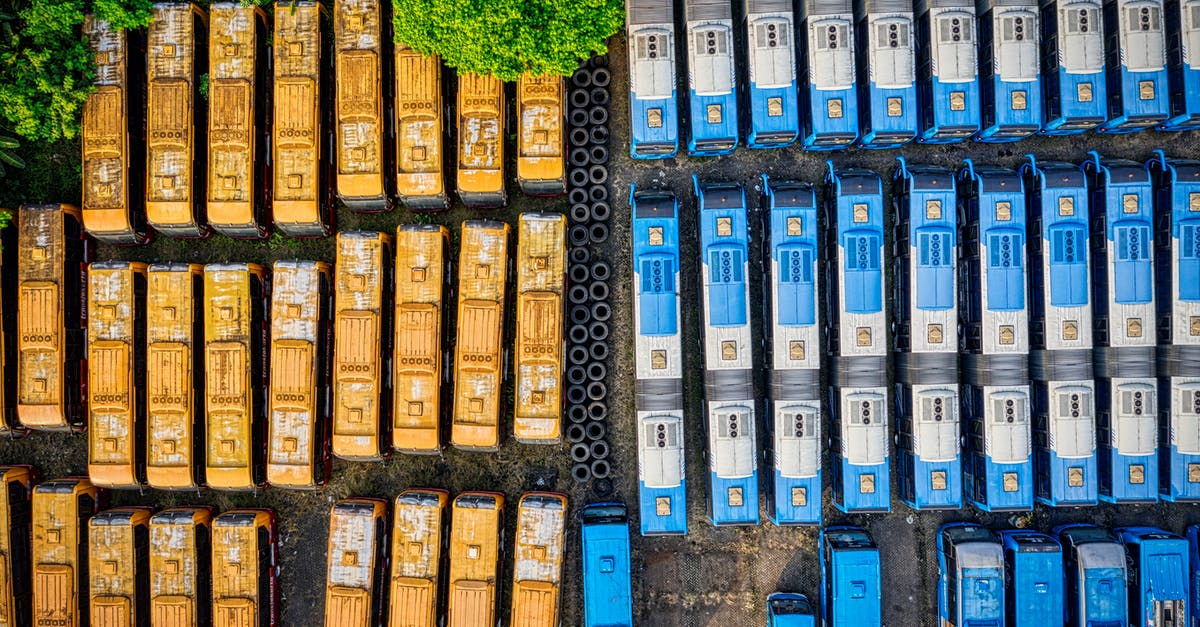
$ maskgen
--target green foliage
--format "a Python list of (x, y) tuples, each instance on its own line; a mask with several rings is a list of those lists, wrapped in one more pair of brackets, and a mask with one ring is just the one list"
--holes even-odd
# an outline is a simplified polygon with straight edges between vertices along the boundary
[(0, 209), (0, 231), (7, 227), (11, 222), (13, 215), (11, 210), (5, 209)]
[(24, 160), (19, 157), (14, 151), (20, 147), (19, 143), (16, 139), (5, 136), (0, 136), (0, 178), (6, 174), (5, 164), (17, 169), (23, 169), (25, 166)]
[(18, 171), (6, 166), (7, 172), (0, 177), (0, 207), (14, 209), (24, 203), (47, 202), (64, 202), (79, 205), (81, 194), (81, 158), (78, 141), (61, 140), (57, 142), (22, 142), (20, 152), (26, 168)]
[(493, 75), (504, 81), (515, 81), (522, 73), (568, 75), (576, 69), (580, 60), (607, 52), (605, 41), (623, 25), (624, 11), (622, 0), (393, 0), (395, 40), (426, 54), (438, 54), (444, 63), (461, 71)]
[(209, 97), (210, 80), (210, 76), (207, 72), (200, 75), (199, 79), (198, 90), (202, 98), (207, 101)]

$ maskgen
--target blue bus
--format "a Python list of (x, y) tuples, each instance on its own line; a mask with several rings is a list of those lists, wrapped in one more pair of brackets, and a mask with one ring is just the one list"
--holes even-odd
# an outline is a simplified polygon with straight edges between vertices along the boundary
[(732, 9), (731, 0), (684, 0), (686, 46), (688, 54), (689, 106), (690, 131), (687, 151), (694, 156), (714, 156), (732, 153), (738, 142), (738, 115)]
[(1099, 493), (1101, 499), (1110, 502), (1155, 502), (1158, 491), (1157, 437), (1156, 318), (1153, 269), (1154, 259), (1153, 189), (1149, 173), (1143, 164), (1127, 160), (1103, 159), (1093, 151), (1082, 166), (1089, 182), (1093, 294)]
[(676, 78), (674, 9), (672, 0), (626, 0), (626, 17), (629, 65), (631, 133), (630, 154), (634, 159), (656, 159), (673, 157), (678, 151), (678, 113), (676, 97)]
[(1200, 524), (1192, 524), (1185, 529), (1185, 536), (1189, 545), (1188, 549), (1190, 574), (1189, 584), (1190, 594), (1190, 610), (1194, 619), (1200, 618), (1200, 581)]
[(749, 73), (746, 88), (748, 93), (749, 131), (746, 145), (751, 148), (768, 148), (785, 146), (794, 142), (799, 135), (799, 117), (795, 46), (793, 40), (795, 33), (793, 4), (791, 0), (746, 0), (745, 22)]
[(816, 618), (812, 604), (803, 594), (776, 592), (768, 596), (767, 603), (767, 627), (815, 627)]
[(749, 240), (745, 194), (741, 183), (703, 182), (693, 174), (694, 189), (699, 209), (701, 291), (703, 306), (699, 308), (705, 363), (705, 424), (708, 435), (709, 492), (708, 513), (713, 525), (753, 525), (759, 523), (759, 500), (756, 433), (756, 399), (753, 383), (754, 355), (750, 316), (749, 271)]
[(861, 47), (857, 58), (860, 128), (859, 146), (866, 148), (896, 148), (914, 139), (918, 131), (918, 100), (916, 82), (914, 15), (912, 0), (855, 0), (856, 41)]
[(1158, 349), (1159, 438), (1159, 497), (1168, 501), (1200, 501), (1200, 161), (1167, 158), (1161, 151), (1156, 151), (1156, 157), (1146, 163), (1155, 187), (1156, 243), (1155, 284), (1160, 343)]
[(966, 498), (983, 511), (1021, 511), (1033, 509), (1033, 493), (1030, 392), (1028, 368), (1029, 338), (1029, 310), (1026, 298), (1025, 263), (1026, 211), (1022, 179), (1015, 171), (991, 166), (976, 166), (968, 159), (959, 173), (959, 189), (964, 215), (960, 225), (962, 251), (959, 283), (960, 343), (963, 350), (963, 418), (966, 437), (964, 475)]
[(980, 103), (977, 60), (975, 8), (972, 0), (915, 0), (915, 11), (919, 28), (917, 75), (919, 88), (920, 130), (918, 142), (938, 144), (962, 142), (980, 130)]
[(821, 612), (825, 627), (879, 627), (882, 623), (881, 596), (881, 565), (878, 547), (863, 528), (849, 526), (829, 526), (821, 529), (818, 541), (820, 550)]
[(852, 0), (800, 0), (800, 53), (804, 63), (801, 69), (800, 104), (801, 141), (804, 148), (812, 150), (829, 150), (843, 148), (852, 144), (858, 137), (858, 111), (855, 78), (855, 50)]
[(684, 452), (683, 376), (679, 284), (679, 238), (678, 203), (673, 193), (663, 190), (638, 191), (631, 185), (631, 197), (634, 289), (633, 308), (635, 351), (635, 405), (637, 432), (640, 518), (642, 535), (687, 534), (687, 518)]
[(625, 504), (614, 502), (588, 504), (583, 508), (581, 533), (582, 555), (584, 622), (585, 627), (633, 627), (630, 538)]
[(958, 358), (958, 316), (955, 281), (958, 244), (956, 224), (957, 204), (954, 171), (940, 166), (910, 165), (901, 157), (893, 176), (895, 274), (894, 279), (893, 335), (897, 438), (898, 484), (901, 500), (915, 509), (960, 509), (962, 505), (962, 469), (960, 449)]
[(1066, 619), (1069, 627), (1128, 627), (1128, 600), (1126, 592), (1127, 572), (1126, 552), (1123, 546), (1109, 530), (1089, 524), (1069, 524), (1055, 527), (1052, 532), (1063, 548), (1067, 602)]
[(1006, 606), (1010, 627), (1043, 627), (1056, 624), (1061, 625), (1065, 614), (1064, 577), (1062, 548), (1058, 541), (1049, 535), (1030, 530), (1003, 530), (1000, 534), (1004, 550), (1004, 560), (1008, 575), (1008, 592)]
[(999, 537), (990, 529), (974, 523), (957, 522), (943, 525), (939, 530), (936, 539), (939, 572), (938, 587), (938, 624), (944, 627), (1002, 626), (1006, 624), (1004, 557)]
[(764, 175), (762, 180), (769, 223), (766, 267), (769, 283), (765, 310), (769, 313), (770, 416), (767, 422), (770, 432), (774, 479), (767, 511), (775, 524), (820, 524), (822, 511), (822, 421), (820, 383), (821, 360), (820, 339), (822, 324), (818, 303), (817, 279), (819, 272), (820, 245), (815, 194), (810, 184), (790, 181), (771, 181)]
[(1194, 130), (1200, 127), (1200, 10), (1194, 0), (1164, 0), (1165, 25), (1167, 30), (1167, 58), (1170, 110), (1170, 115), (1161, 129), (1172, 131)]
[(1039, 33), (1037, 0), (979, 0), (978, 7), (980, 50), (979, 64), (982, 110), (981, 129), (975, 140), (986, 142), (1004, 142), (1018, 140), (1040, 131), (1042, 121), (1042, 95), (1039, 80)]
[(1032, 379), (1035, 499), (1049, 506), (1093, 506), (1098, 500), (1092, 344), (1092, 317), (1089, 280), (1087, 185), (1080, 166), (1062, 162), (1039, 162), (1030, 155), (1021, 170), (1026, 186), (1029, 206), (1028, 217), (1030, 304), (1030, 372)]
[(1101, 0), (1041, 0), (1041, 78), (1043, 90), (1044, 116), (1042, 133), (1048, 135), (1065, 135), (1081, 133), (1094, 128), (1106, 120), (1105, 48)]
[(1130, 627), (1145, 627), (1192, 626), (1189, 604), (1191, 572), (1188, 542), (1182, 536), (1144, 525), (1116, 528), (1116, 534), (1125, 547), (1129, 567), (1128, 590)]
[(887, 315), (884, 294), (884, 214), (882, 181), (876, 173), (861, 169), (836, 169), (829, 163), (825, 180), (825, 287), (828, 363), (836, 365), (830, 369), (827, 409), (831, 427), (830, 443), (833, 505), (844, 512), (889, 512), (891, 501), (890, 485), (887, 356)]
[(1163, 5), (1161, 0), (1104, 0), (1103, 19), (1106, 36), (1105, 70), (1108, 101), (1108, 119), (1096, 130), (1106, 133), (1127, 133), (1158, 126), (1165, 122), (1170, 113), (1168, 76), (1166, 62)]

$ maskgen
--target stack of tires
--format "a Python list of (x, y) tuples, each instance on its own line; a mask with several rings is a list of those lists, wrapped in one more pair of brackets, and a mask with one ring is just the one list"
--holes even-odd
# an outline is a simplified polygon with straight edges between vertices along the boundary
[(569, 203), (568, 320), (569, 324), (566, 379), (567, 423), (565, 434), (573, 464), (571, 474), (580, 483), (592, 482), (593, 490), (603, 496), (611, 492), (608, 433), (608, 367), (610, 320), (612, 312), (609, 294), (611, 267), (605, 258), (611, 212), (609, 178), (609, 88), (610, 78), (606, 56), (592, 58), (571, 76), (569, 92), (569, 134), (568, 177)]

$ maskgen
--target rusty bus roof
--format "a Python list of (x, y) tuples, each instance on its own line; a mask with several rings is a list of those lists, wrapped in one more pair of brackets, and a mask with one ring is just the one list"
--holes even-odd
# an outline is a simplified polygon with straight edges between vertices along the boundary
[(391, 586), (389, 623), (397, 625), (428, 625), (434, 623), (438, 613), (438, 607), (442, 541), (446, 522), (445, 509), (449, 499), (448, 491), (432, 489), (410, 489), (399, 493), (394, 502), (394, 521), (392, 540)]
[[(79, 563), (86, 553), (86, 538), (81, 537), (81, 522), (95, 513), (100, 491), (85, 478), (70, 477), (44, 482), (34, 487), (32, 500), (33, 612), (35, 616), (61, 616), (73, 621), (85, 601), (88, 582), (82, 579), (85, 566)], [(85, 509), (81, 509), (81, 497), (90, 497)]]
[(462, 72), (458, 79), (457, 111), (458, 115), (457, 185), (460, 196), (465, 195), (465, 200), (472, 198), (471, 194), (504, 195), (504, 148), (505, 140), (503, 83), (493, 77)]
[(210, 602), (201, 569), (202, 552), (210, 549), (201, 545), (202, 539), (196, 532), (197, 527), (209, 528), (211, 524), (212, 510), (207, 507), (176, 507), (157, 513), (152, 517), (150, 527), (150, 587), (151, 611), (155, 624), (181, 626), (198, 623), (202, 605)]
[(338, 502), (331, 508), (327, 560), (327, 577), (325, 609), (326, 625), (352, 625), (365, 624), (369, 617), (374, 589), (375, 568), (378, 561), (387, 558), (377, 553), (378, 535), (384, 528), (375, 524), (386, 513), (386, 501), (375, 499), (347, 499)]
[(328, 228), (323, 221), (321, 208), (320, 173), (322, 162), (321, 74), (322, 24), (327, 14), (323, 4), (309, 0), (299, 0), (293, 3), (279, 1), (275, 16), (274, 55), (274, 133), (273, 148), (274, 182), (273, 186), (275, 223), (282, 229), (294, 235), (323, 235)]
[[(260, 545), (259, 529), (265, 527), (274, 530), (274, 515), (269, 509), (240, 509), (226, 512), (216, 517), (212, 524), (212, 595), (214, 627), (228, 626), (235, 627), (254, 624), (260, 608), (264, 604), (274, 610), (274, 598), (260, 598), (261, 593), (267, 589), (259, 579), (265, 571), (273, 568), (274, 564), (260, 564), (259, 560), (264, 558)], [(273, 554), (268, 554), (264, 559), (273, 560)]]
[(139, 560), (138, 550), (146, 540), (137, 536), (147, 531), (152, 509), (148, 507), (121, 507), (98, 513), (88, 521), (88, 549), (91, 620), (96, 624), (136, 624), (140, 606), (148, 601), (140, 596), (145, 593), (138, 584), (140, 571), (149, 568), (149, 564)]
[(514, 371), (516, 375), (514, 415), (514, 436), (518, 441), (552, 443), (561, 440), (561, 409), (562, 399), (564, 293), (566, 278), (566, 219), (562, 214), (540, 213), (523, 213), (519, 219), (516, 281), (517, 299)]
[(566, 96), (565, 79), (559, 76), (532, 76), (524, 73), (517, 82), (518, 140), (517, 176), (520, 181), (562, 181), (565, 176), (565, 100)]
[(445, 313), (444, 296), (446, 281), (446, 251), (448, 232), (444, 227), (431, 225), (400, 225), (396, 231), (395, 294), (394, 401), (392, 435), (394, 449), (410, 452), (435, 453), (440, 450), (439, 424), (441, 413), (441, 393), (443, 352), (442, 321)]
[(382, 46), (382, 10), (380, 0), (338, 0), (334, 5), (334, 36), (335, 40), (337, 143), (338, 195), (357, 209), (385, 210), (389, 205), (384, 184), (384, 148)]
[(202, 316), (203, 304), (195, 301), (202, 291), (203, 269), (199, 264), (152, 264), (147, 272), (146, 311), (146, 394), (147, 412), (146, 435), (146, 469), (148, 485), (162, 489), (197, 488), (197, 474), (202, 467), (197, 460), (204, 452), (194, 450), (198, 413), (194, 366), (201, 349), (202, 337), (195, 337), (198, 316)]
[(445, 198), (444, 170), (442, 69), (440, 58), (435, 55), (423, 55), (401, 43), (395, 43), (395, 102), (397, 158), (397, 192), (403, 198), (422, 197)]
[(506, 223), (483, 220), (463, 221), (459, 259), (459, 280), (454, 385), (454, 400), (451, 442), (460, 449), (493, 450), (499, 446), (500, 403), (504, 352), (502, 344), (508, 257), (507, 252), (509, 227)]
[(479, 492), (463, 492), (455, 498), (450, 541), (448, 625), (468, 625), (489, 624), (493, 621), (501, 580), (499, 572), (500, 544), (503, 533), (503, 496), (497, 493)]
[(558, 625), (559, 604), (562, 582), (562, 566), (565, 543), (567, 500), (565, 495), (545, 492), (524, 493), (518, 503), (514, 550), (514, 568), (511, 615), (514, 622), (529, 627), (545, 626), (552, 627)]

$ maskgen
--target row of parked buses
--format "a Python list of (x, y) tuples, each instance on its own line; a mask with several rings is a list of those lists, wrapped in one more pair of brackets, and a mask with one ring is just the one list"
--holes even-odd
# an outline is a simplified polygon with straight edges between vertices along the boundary
[[(1200, 15), (1192, 1), (1114, 0), (799, 0), (797, 13), (791, 0), (684, 0), (683, 46), (676, 46), (676, 22), (672, 0), (632, 0), (626, 4), (630, 70), (631, 153), (634, 158), (666, 158), (677, 153), (680, 121), (686, 129), (689, 155), (728, 155), (743, 137), (750, 148), (779, 147), (799, 140), (805, 149), (828, 150), (856, 144), (868, 148), (893, 148), (908, 142), (1013, 141), (1038, 132), (1063, 136), (1092, 129), (1119, 134), (1150, 128), (1176, 131), (1200, 128)], [(680, 112), (676, 96), (676, 50), (686, 53), (687, 83), (686, 108)]]
[[(561, 441), (563, 296), (565, 287), (566, 225), (562, 214), (527, 213), (519, 216), (516, 260), (508, 253), (510, 227), (503, 222), (476, 220), (463, 223), (456, 268), (449, 263), (449, 232), (441, 226), (400, 225), (395, 234), (344, 231), (337, 236), (336, 262), (278, 261), (270, 273), (253, 263), (185, 264), (181, 263), (87, 262), (90, 252), (75, 208), (63, 205), (23, 206), (18, 213), (16, 327), (10, 331), (4, 370), (6, 381), (15, 379), (14, 412), (5, 414), (5, 431), (89, 429), (89, 475), (98, 486), (125, 487), (251, 489), (264, 484), (312, 489), (326, 480), (331, 454), (350, 460), (379, 460), (389, 450), (432, 455), (442, 450), (444, 416), (450, 416), (449, 442), (460, 449), (494, 451), (501, 443), (501, 420), (510, 410), (503, 390), (510, 362), (514, 373), (513, 436), (520, 442), (550, 444)], [(516, 338), (511, 349), (504, 344), (507, 291), (516, 291)], [(450, 348), (444, 323), (457, 296), (457, 342)], [(454, 268), (459, 272), (457, 288), (450, 287)]]
[(508, 616), (512, 625), (558, 627), (568, 502), (564, 495), (547, 492), (526, 492), (518, 502), (514, 537), (511, 605), (505, 610), (500, 609), (504, 579), (501, 570), (506, 554), (504, 496), (495, 492), (462, 492), (451, 501), (448, 491), (437, 489), (407, 489), (395, 497), (392, 517), (389, 521), (387, 500), (356, 497), (335, 502), (330, 513), (324, 621), (328, 627), (383, 624), (413, 626), (481, 627), (501, 624), (501, 616)]
[[(390, 3), (385, 0), (300, 1), (279, 3), (271, 18), (260, 6), (219, 0), (208, 7), (186, 2), (156, 2), (148, 32), (115, 30), (105, 21), (88, 18), (85, 29), (95, 53), (96, 91), (87, 98), (83, 119), (83, 219), (88, 232), (101, 241), (140, 245), (150, 236), (147, 226), (172, 237), (204, 237), (212, 230), (237, 238), (264, 238), (272, 221), (281, 232), (293, 236), (325, 236), (331, 232), (336, 197), (351, 210), (387, 211), (395, 198), (414, 211), (448, 208), (447, 175), (455, 173), (459, 197), (469, 206), (496, 206), (505, 204), (504, 154), (506, 105), (502, 81), (466, 73), (457, 80), (456, 150), (444, 146), (450, 97), (440, 60), (391, 42)], [(563, 78), (524, 76), (517, 84), (517, 176), (527, 194), (565, 193), (565, 93)]]
[(105, 493), (84, 478), (65, 478), (39, 482), (37, 472), (28, 466), (0, 466), (0, 548), (4, 558), (0, 566), (0, 623), (11, 625), (159, 625), (270, 626), (278, 624), (276, 537), (274, 512), (266, 509), (234, 509), (216, 516), (210, 507), (174, 507), (156, 512), (151, 507), (123, 507), (104, 509)]
[[(777, 524), (819, 524), (825, 462), (835, 507), (846, 512), (879, 512), (891, 508), (891, 441), (895, 435), (899, 499), (916, 509), (959, 509), (965, 502), (985, 511), (1029, 510), (1037, 500), (1053, 507), (1200, 499), (1200, 162), (1166, 158), (1160, 151), (1146, 164), (1091, 155), (1083, 165), (1029, 160), (1019, 171), (967, 162), (958, 170), (899, 161), (893, 175), (890, 210), (885, 205), (885, 182), (872, 171), (830, 167), (820, 211), (812, 185), (764, 179), (767, 381), (766, 437), (771, 480), (760, 485), (749, 298), (749, 224), (746, 197), (741, 184), (695, 182), (698, 205), (710, 519), (715, 524), (756, 524), (760, 487), (767, 493), (768, 513)], [(631, 193), (640, 503), (643, 534), (686, 533), (678, 202), (667, 190), (635, 190)], [(884, 231), (891, 228), (893, 245), (889, 256)], [(896, 269), (885, 287), (885, 264)], [(894, 379), (887, 377), (890, 346)]]

